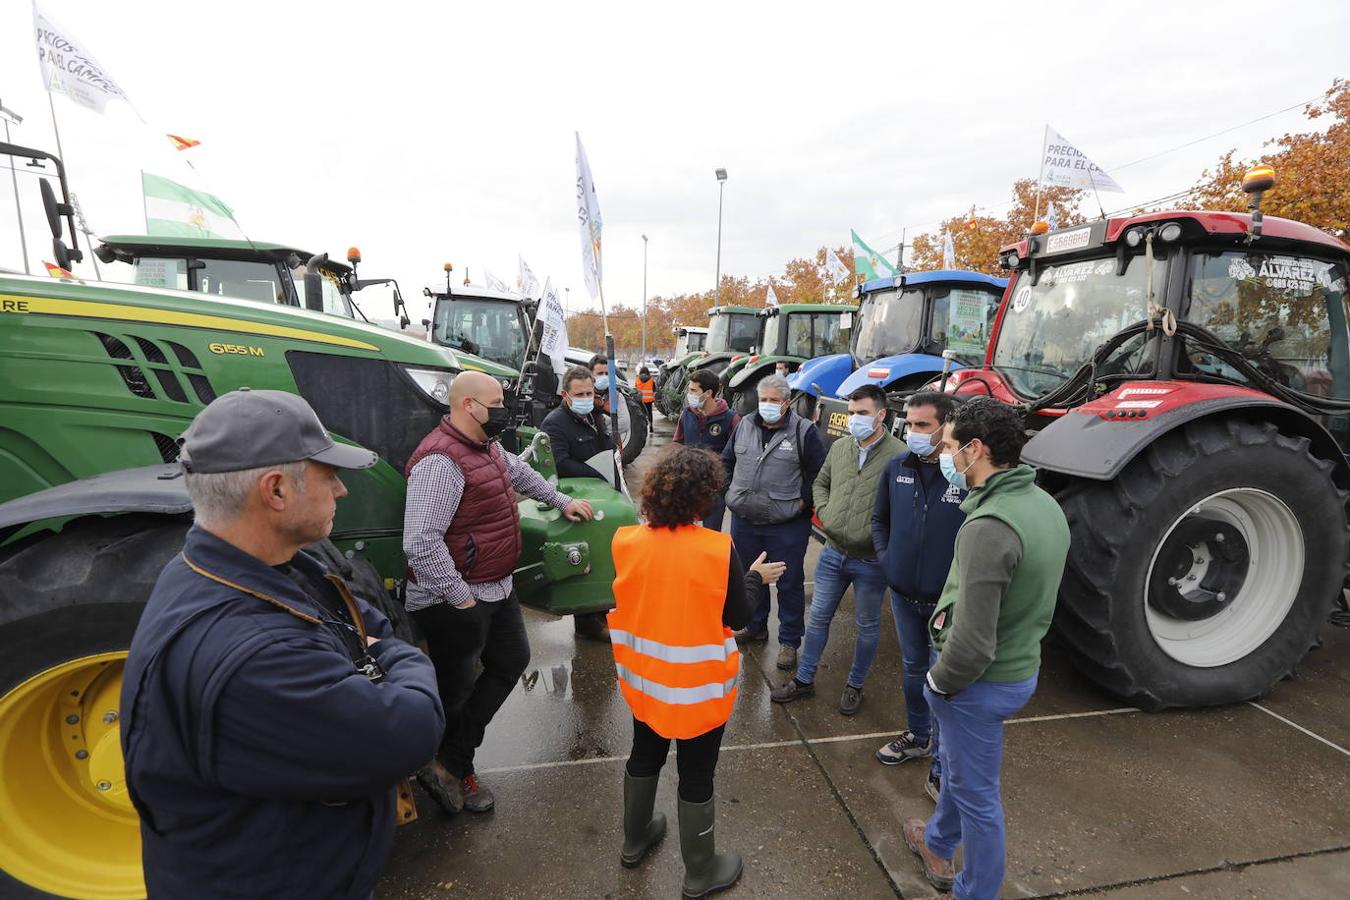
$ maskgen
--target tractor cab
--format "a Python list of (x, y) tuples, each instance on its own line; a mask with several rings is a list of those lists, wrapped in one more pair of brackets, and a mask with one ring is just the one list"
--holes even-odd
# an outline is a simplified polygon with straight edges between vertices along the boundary
[(694, 370), (706, 369), (719, 376), (734, 356), (753, 354), (762, 345), (764, 319), (760, 316), (761, 308), (749, 307), (718, 306), (709, 310), (709, 322), (704, 349), (690, 358), (681, 366), (671, 365), (658, 393), (656, 407), (668, 418), (677, 416), (682, 408), (689, 378)]
[(532, 321), (529, 298), (478, 286), (465, 286), (451, 292), (425, 291), (432, 300), (431, 318), (427, 321), (428, 339), (435, 343), (478, 356), (519, 372), (525, 365)]
[(807, 361), (823, 356), (834, 355), (846, 350), (858, 307), (823, 304), (789, 304), (767, 307), (759, 313), (764, 322), (762, 344), (755, 353), (734, 355), (720, 375), (729, 406), (743, 415), (753, 412), (757, 402), (756, 386), (761, 378), (775, 371), (777, 363), (786, 363), (789, 371), (794, 372)]
[(893, 396), (897, 410), (904, 394), (916, 390), (943, 372), (945, 351), (951, 351), (951, 366), (979, 364), (984, 358), (988, 339), (1007, 280), (967, 271), (943, 270), (909, 273), (868, 281), (858, 287), (858, 320), (847, 352), (811, 359), (789, 379), (797, 396), (798, 412), (817, 416), (823, 437), (828, 444), (847, 433), (847, 396), (865, 383), (877, 385)]
[(1031, 438), (1020, 453), (1064, 510), (1073, 537), (1054, 622), (1079, 669), (1115, 694), (1146, 708), (1228, 704), (1262, 696), (1295, 670), (1342, 592), (1347, 568), (1350, 423), (1350, 245), (1306, 224), (1262, 215), (1259, 200), (1275, 179), (1269, 168), (1257, 168), (1243, 182), (1252, 199), (1250, 213), (1173, 210), (1105, 219), (1054, 232), (1039, 224), (1024, 240), (1001, 250), (1000, 261), (1013, 274), (984, 365), (953, 371), (943, 387), (961, 398), (989, 397), (1021, 407)]
[(325, 254), (315, 255), (288, 245), (243, 240), (150, 235), (116, 235), (104, 237), (94, 251), (99, 260), (110, 265), (121, 263), (131, 266), (129, 282), (146, 287), (177, 290), (305, 308), (360, 321), (371, 321), (356, 303), (352, 295), (369, 286), (391, 284), (399, 330), (410, 324), (396, 280), (392, 279), (359, 280), (356, 270), (361, 258), (358, 248), (348, 250), (348, 265), (333, 261)]
[(705, 350), (708, 336), (708, 329), (703, 327), (677, 325), (672, 329), (676, 339), (675, 352), (668, 366), (684, 365), (693, 354), (700, 353)]

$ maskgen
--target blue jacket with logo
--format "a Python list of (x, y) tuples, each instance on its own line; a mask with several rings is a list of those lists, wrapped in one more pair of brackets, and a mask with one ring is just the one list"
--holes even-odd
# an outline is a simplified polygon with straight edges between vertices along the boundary
[(384, 675), (357, 669), (360, 640), (345, 609), (346, 587), (311, 557), (299, 552), (288, 566), (328, 602), (321, 605), (293, 578), (196, 526), (188, 532), (183, 552), (165, 567), (140, 619), (123, 674), (121, 736), (128, 790), (141, 819), (144, 872), (150, 898), (326, 897), (367, 900), (392, 847), (396, 808), (395, 784), (433, 758), (445, 725), (432, 661), (394, 635), (389, 620), (359, 599), (353, 598), (368, 633), (381, 639), (367, 651)]
[(924, 462), (909, 451), (903, 451), (889, 461), (880, 479), (872, 520), (873, 545), (893, 592), (922, 603), (935, 603), (939, 598), (952, 563), (956, 536), (965, 518), (959, 506), (968, 493), (951, 485), (936, 465)]

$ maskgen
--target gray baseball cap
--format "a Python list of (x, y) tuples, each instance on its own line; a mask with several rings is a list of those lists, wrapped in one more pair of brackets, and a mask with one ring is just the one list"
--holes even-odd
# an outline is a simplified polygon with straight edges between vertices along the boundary
[(232, 472), (307, 460), (311, 460), (344, 469), (367, 469), (379, 460), (375, 452), (357, 447), (335, 443), (310, 405), (301, 396), (281, 391), (252, 389), (245, 387), (218, 397), (199, 413), (179, 439), (181, 463), (186, 471), (196, 474)]

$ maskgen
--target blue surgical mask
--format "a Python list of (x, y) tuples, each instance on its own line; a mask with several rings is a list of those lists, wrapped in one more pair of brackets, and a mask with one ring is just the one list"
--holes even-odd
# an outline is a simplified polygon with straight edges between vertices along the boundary
[(934, 449), (931, 433), (918, 433), (911, 430), (906, 433), (906, 443), (911, 452), (920, 457), (926, 458), (932, 455)]
[[(968, 485), (965, 470), (957, 470), (953, 454), (944, 453), (940, 455), (939, 462), (940, 469), (945, 478), (954, 486), (961, 490), (968, 490)], [(964, 450), (968, 444), (959, 449)], [(973, 462), (965, 468), (969, 469)]]
[(594, 383), (596, 391), (600, 392), (607, 391), (609, 388), (610, 382), (608, 374), (604, 375), (601, 375), (596, 378)]
[(591, 414), (594, 409), (594, 397), (589, 397), (581, 398), (573, 397), (571, 400), (571, 411), (577, 415), (584, 416)]
[(686, 404), (690, 409), (695, 410), (702, 408), (704, 400), (701, 395), (687, 394), (686, 397)]
[(783, 412), (781, 404), (774, 402), (760, 402), (758, 405), (758, 412), (762, 420), (769, 424), (775, 424), (782, 418)]
[(849, 418), (848, 427), (849, 431), (854, 438), (860, 442), (864, 441), (873, 435), (876, 430), (876, 422), (873, 416), (861, 414), (852, 414)]

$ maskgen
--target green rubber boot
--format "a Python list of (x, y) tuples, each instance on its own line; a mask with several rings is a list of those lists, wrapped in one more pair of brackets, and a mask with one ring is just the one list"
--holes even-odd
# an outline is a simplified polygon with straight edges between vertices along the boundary
[(652, 814), (659, 780), (659, 776), (636, 778), (625, 773), (624, 784), (624, 843), (621, 856), (622, 866), (629, 868), (636, 867), (652, 847), (662, 840), (666, 832), (666, 817), (661, 813)]
[(693, 898), (703, 897), (736, 884), (742, 873), (743, 865), (739, 853), (716, 853), (714, 797), (703, 803), (690, 803), (680, 798), (678, 806), (681, 850), (686, 872), (683, 884), (683, 896)]

